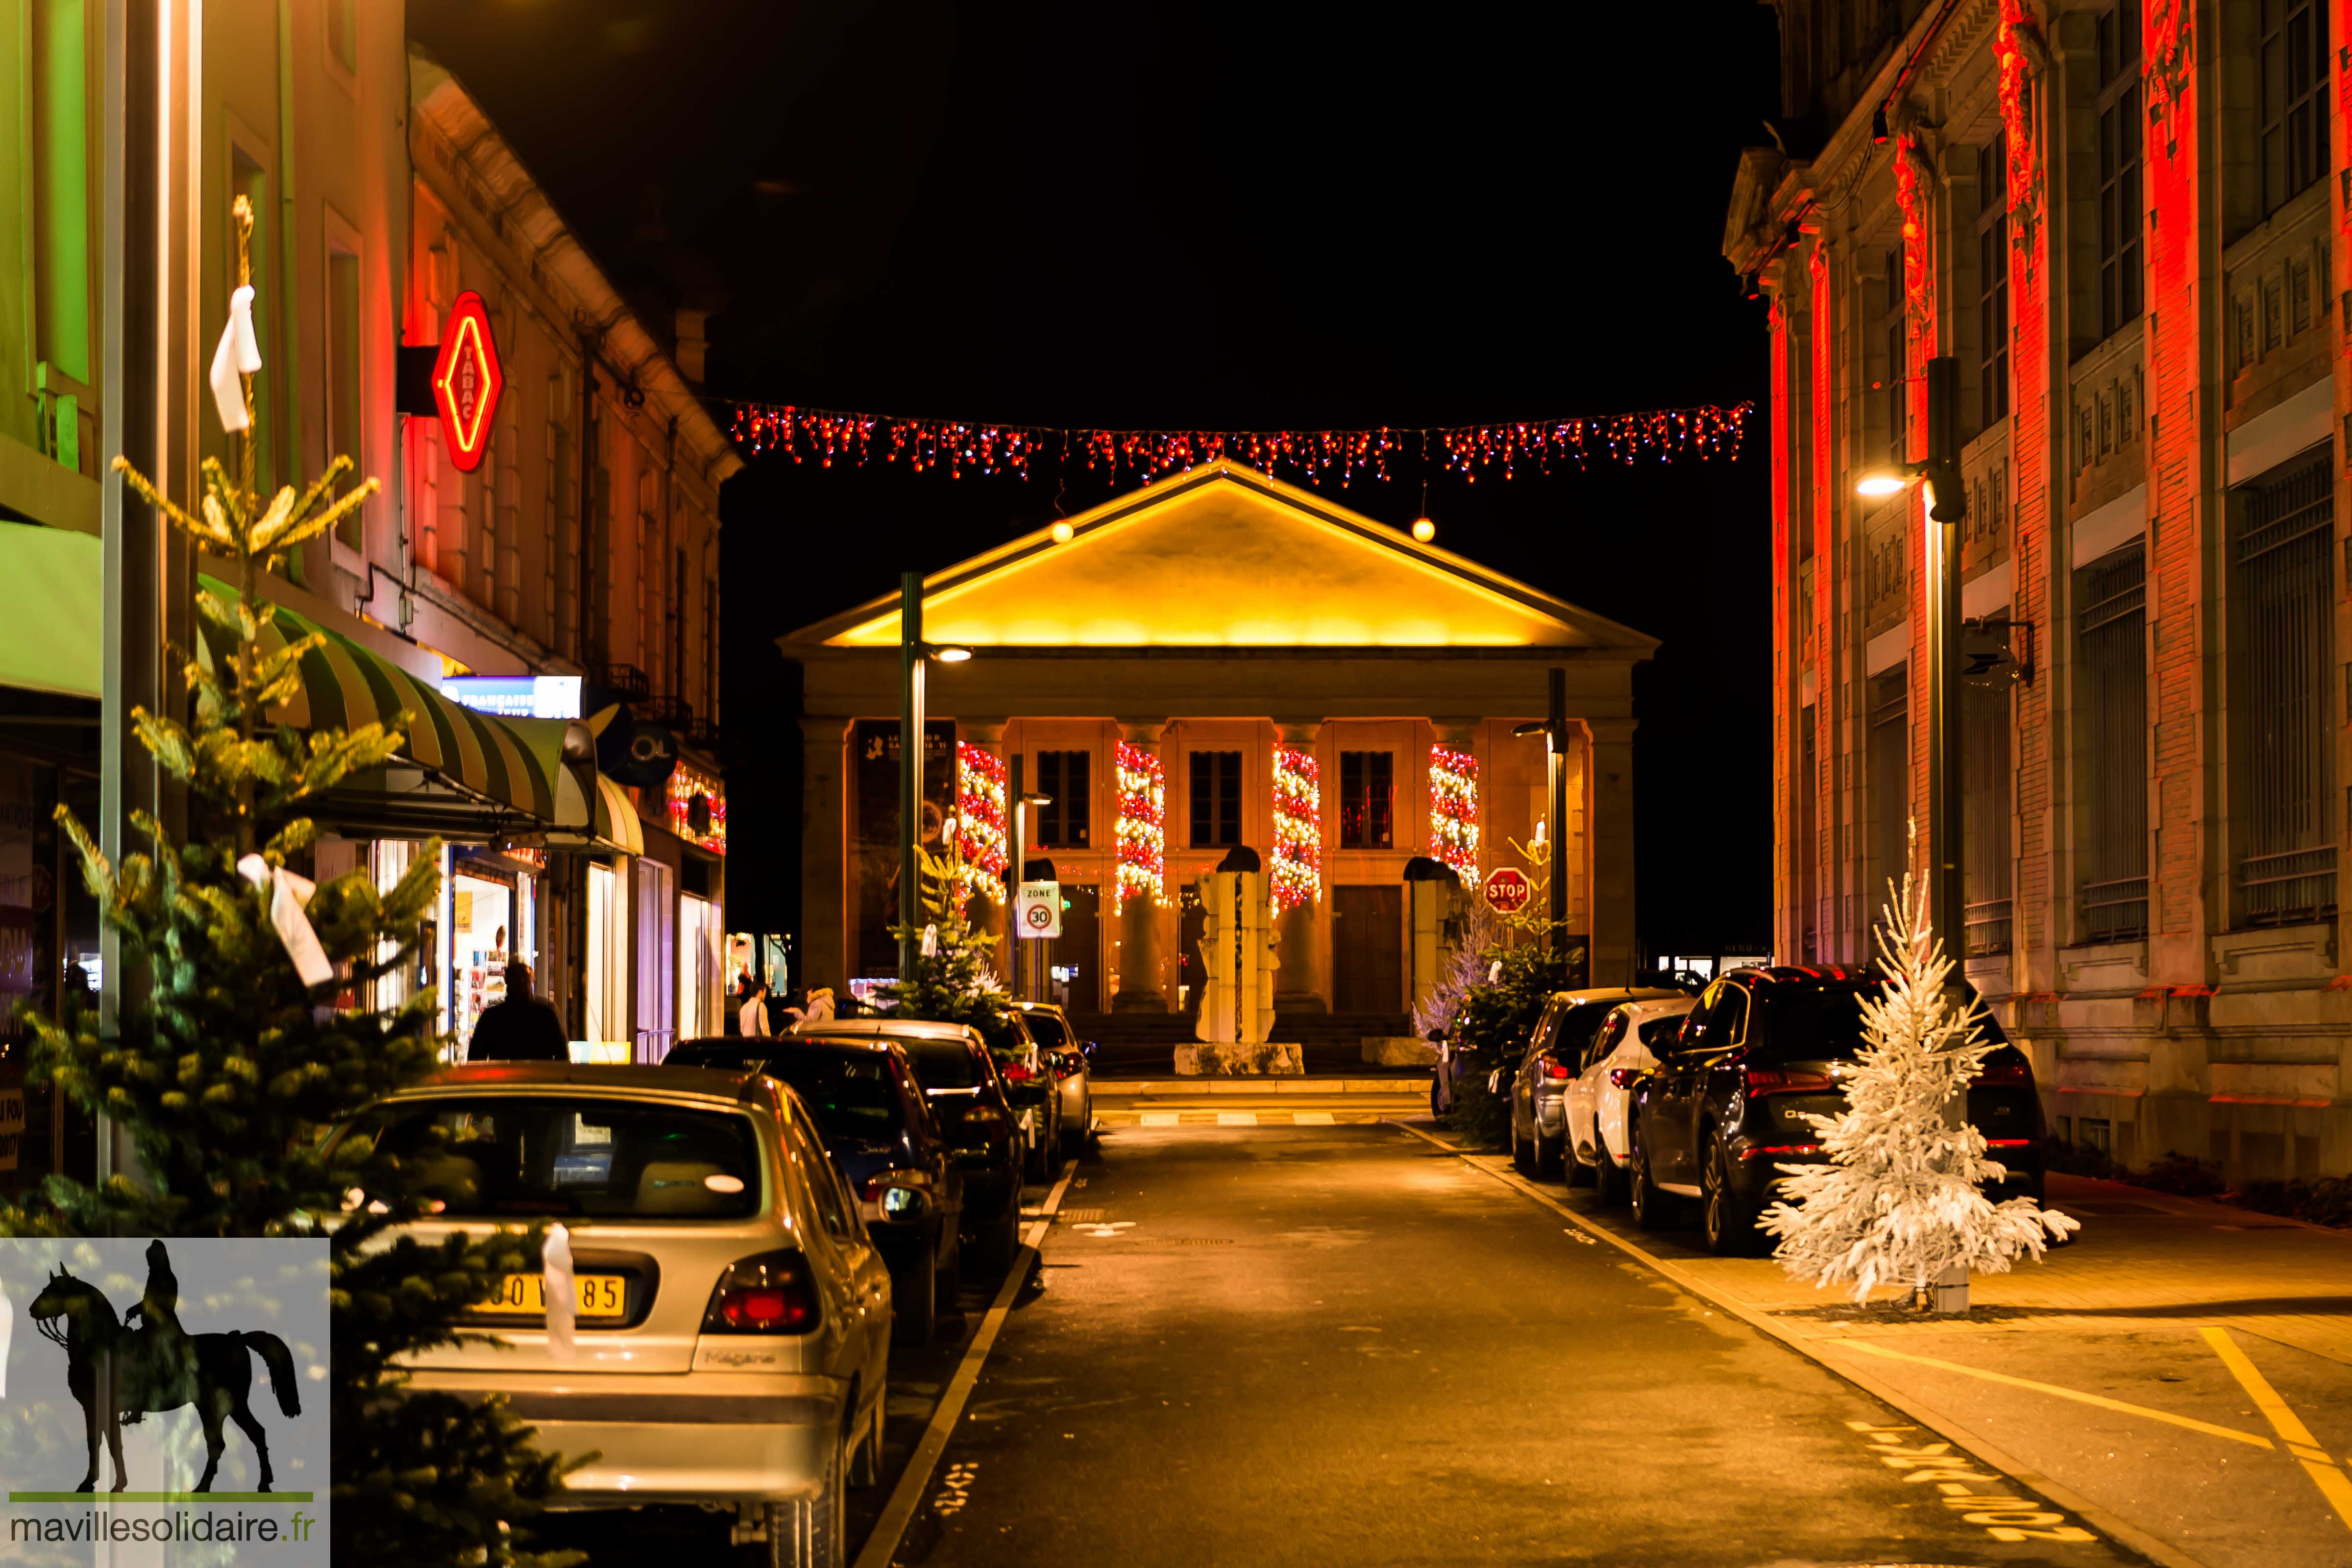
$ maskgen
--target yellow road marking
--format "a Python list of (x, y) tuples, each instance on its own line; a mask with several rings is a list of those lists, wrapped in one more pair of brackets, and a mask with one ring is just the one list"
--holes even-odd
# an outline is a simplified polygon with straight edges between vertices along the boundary
[(1173, 1126), (1179, 1123), (1179, 1114), (1171, 1111), (1145, 1111), (1140, 1114), (1140, 1124), (1147, 1126)]
[(1257, 1125), (1257, 1114), (1252, 1111), (1219, 1111), (1216, 1116), (1217, 1126), (1251, 1127)]
[(2320, 1453), (2317, 1458), (2305, 1456), (2318, 1451), (2317, 1440), (2222, 1327), (2204, 1327), (2200, 1331), (2300, 1461), (2320, 1491), (2347, 1526), (2352, 1526), (2352, 1479)]
[(1295, 1125), (1335, 1125), (1335, 1120), (1333, 1113), (1327, 1111), (1298, 1111), (1292, 1114)]
[(1864, 1353), (1939, 1369), (1987, 1381), (2026, 1389), (2128, 1415), (2141, 1416), (2266, 1449), (2276, 1447), (2270, 1438), (2185, 1416), (2067, 1388), (1945, 1361), (1902, 1352), (1860, 1340), (1837, 1338), (1827, 1342)]

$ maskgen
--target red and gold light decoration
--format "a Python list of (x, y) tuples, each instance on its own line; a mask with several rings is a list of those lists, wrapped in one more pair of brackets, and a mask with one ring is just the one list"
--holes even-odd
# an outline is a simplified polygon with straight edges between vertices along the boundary
[(1433, 856), (1470, 882), (1477, 879), (1479, 837), (1477, 794), (1478, 763), (1473, 754), (1441, 745), (1432, 745), (1429, 768), (1431, 848)]
[(1321, 834), (1318, 766), (1312, 752), (1288, 746), (1277, 746), (1273, 754), (1274, 833), (1272, 894), (1277, 910), (1285, 910), (1314, 900), (1319, 902)]
[(1393, 472), (1427, 473), (1433, 466), (1475, 483), (1481, 477), (1585, 468), (1595, 460), (1625, 464), (1738, 457), (1752, 402), (1456, 426), (1272, 430), (1126, 429), (1034, 426), (909, 417), (746, 401), (736, 405), (730, 431), (736, 442), (755, 455), (772, 454), (823, 467), (900, 463), (917, 470), (945, 469), (950, 477), (1010, 473), (1025, 478), (1041, 467), (1066, 475), (1075, 467), (1147, 483), (1204, 462), (1226, 458), (1267, 472), (1284, 472), (1313, 484), (1391, 479)]
[[(680, 760), (665, 784), (667, 825), (678, 837), (722, 857), (726, 852), (726, 807), (723, 784), (718, 779)], [(704, 804), (699, 813), (695, 803), (698, 796)]]
[(1116, 840), (1118, 861), (1114, 909), (1122, 908), (1129, 898), (1139, 898), (1154, 904), (1165, 902), (1164, 764), (1159, 757), (1140, 747), (1120, 741), (1114, 751), (1118, 798)]
[(1999, 75), (1998, 95), (2003, 126), (2007, 187), (2011, 216), (2011, 237), (2013, 247), (2022, 253), (2028, 271), (2032, 269), (2042, 203), (2030, 100), (2032, 77), (2048, 63), (2041, 29), (2025, 9), (2024, 0), (2001, 0), (1995, 48)]
[(995, 890), (1008, 865), (1008, 774), (1006, 763), (982, 748), (959, 741), (956, 805), (957, 837), (966, 897), (972, 888)]

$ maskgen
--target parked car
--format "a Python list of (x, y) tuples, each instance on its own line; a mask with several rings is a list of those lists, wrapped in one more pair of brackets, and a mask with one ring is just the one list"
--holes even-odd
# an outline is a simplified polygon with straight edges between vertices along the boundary
[(762, 1560), (777, 1567), (845, 1562), (844, 1486), (878, 1480), (891, 1308), (890, 1279), (808, 1112), (782, 1083), (753, 1074), (639, 1066), (504, 1063), (456, 1068), (381, 1102), (334, 1136), (370, 1133), (415, 1169), (436, 1212), (409, 1228), (422, 1243), (548, 1218), (569, 1227), (578, 1323), (572, 1355), (560, 1362), (548, 1347), (541, 1275), (520, 1274), (467, 1321), (467, 1340), (418, 1353), (407, 1365), (414, 1387), (479, 1398), (500, 1393), (551, 1451), (590, 1458), (569, 1475), (556, 1507), (584, 1509), (667, 1503), (730, 1509), (768, 1542)]
[(1685, 994), (1670, 988), (1600, 987), (1554, 993), (1542, 1009), (1517, 1059), (1507, 1059), (1497, 1072), (1496, 1089), (1511, 1097), (1510, 1147), (1515, 1164), (1543, 1178), (1559, 1174), (1566, 1150), (1565, 1090), (1580, 1068), (1587, 1049), (1604, 1018), (1613, 1007), (1630, 1001), (1671, 1000)]
[(889, 1039), (785, 1038), (712, 1038), (683, 1041), (665, 1058), (665, 1066), (758, 1070), (791, 1085), (821, 1129), (825, 1149), (857, 1200), (861, 1217), (891, 1272), (898, 1331), (908, 1342), (927, 1343), (934, 1334), (938, 1312), (953, 1310), (957, 1302), (964, 1177), (901, 1047)]
[(788, 1038), (831, 1039), (889, 1038), (902, 1048), (964, 1176), (963, 1238), (992, 1267), (1008, 1263), (1018, 1246), (1023, 1173), (1027, 1161), (1024, 1117), (1012, 1103), (993, 1054), (976, 1031), (963, 1025), (907, 1019), (883, 1015), (797, 1025)]
[(1016, 1005), (1038, 1042), (1047, 1053), (1060, 1101), (1061, 1137), (1060, 1151), (1065, 1157), (1074, 1157), (1082, 1152), (1092, 1128), (1090, 1058), (1096, 1047), (1093, 1041), (1079, 1044), (1063, 1009), (1056, 1005), (1024, 1001)]
[[(1658, 1067), (1635, 1088), (1630, 1130), (1632, 1197), (1637, 1224), (1649, 1230), (1679, 1224), (1685, 1199), (1697, 1200), (1701, 1225), (1711, 1250), (1733, 1255), (1761, 1246), (1757, 1219), (1770, 1198), (1780, 1163), (1826, 1161), (1806, 1114), (1833, 1114), (1845, 1108), (1841, 1079), (1864, 1043), (1860, 1004), (1883, 993), (1883, 980), (1834, 969), (1782, 966), (1735, 970), (1711, 984)], [(1999, 1044), (1968, 1092), (1967, 1114), (2007, 1171), (2000, 1195), (2042, 1194), (2044, 1177), (2042, 1109), (2029, 1063), (1988, 1016), (1984, 1034)]]
[(1062, 1100), (1050, 1055), (1030, 1025), (1029, 1015), (1017, 1006), (1006, 1006), (1003, 1016), (1013, 1036), (1012, 1045), (995, 1047), (996, 1061), (1013, 1105), (1031, 1115), (1026, 1178), (1036, 1184), (1049, 1180), (1064, 1142)]
[(1569, 1082), (1565, 1098), (1570, 1183), (1596, 1182), (1602, 1202), (1616, 1205), (1627, 1199), (1627, 1118), (1633, 1086), (1657, 1066), (1661, 1047), (1670, 1049), (1697, 1000), (1693, 995), (1622, 1003), (1608, 1012), (1586, 1051), (1580, 1073)]

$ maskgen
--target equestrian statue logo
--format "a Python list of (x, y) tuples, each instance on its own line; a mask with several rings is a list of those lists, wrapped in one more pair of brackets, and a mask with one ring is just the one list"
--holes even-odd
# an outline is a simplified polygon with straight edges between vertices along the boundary
[(248, 1352), (261, 1355), (281, 1413), (289, 1418), (301, 1413), (292, 1354), (279, 1336), (265, 1331), (241, 1331), (190, 1335), (181, 1327), (176, 1311), (180, 1288), (161, 1239), (149, 1243), (145, 1294), (122, 1321), (100, 1289), (58, 1267), (27, 1310), (40, 1334), (68, 1351), (68, 1388), (84, 1410), (89, 1468), (75, 1490), (92, 1491), (97, 1477), (101, 1430), (113, 1462), (115, 1492), (127, 1488), (121, 1428), (152, 1413), (194, 1405), (202, 1425), (208, 1460), (194, 1491), (209, 1492), (225, 1447), (224, 1422), (233, 1420), (257, 1450), (260, 1493), (271, 1490), (272, 1474), (265, 1432), (247, 1402), (252, 1378)]

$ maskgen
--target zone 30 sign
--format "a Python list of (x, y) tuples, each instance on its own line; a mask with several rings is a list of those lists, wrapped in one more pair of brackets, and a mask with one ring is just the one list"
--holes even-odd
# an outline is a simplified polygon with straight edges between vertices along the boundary
[(1031, 881), (1019, 884), (1014, 904), (1015, 929), (1018, 936), (1039, 939), (1058, 938), (1061, 933), (1061, 898), (1057, 881)]

